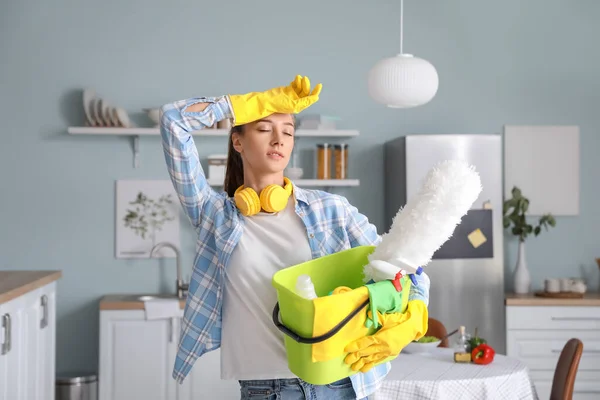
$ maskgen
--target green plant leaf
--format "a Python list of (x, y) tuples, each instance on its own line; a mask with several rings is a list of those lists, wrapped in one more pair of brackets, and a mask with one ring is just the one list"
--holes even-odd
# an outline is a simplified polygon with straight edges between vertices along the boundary
[(520, 189), (518, 187), (514, 186), (512, 190), (512, 194), (513, 198), (517, 199), (517, 200), (521, 198), (522, 194)]
[(512, 224), (519, 225), (520, 223), (520, 216), (517, 214), (510, 214), (508, 218), (514, 223)]
[(512, 198), (505, 201), (504, 200), (503, 207), (503, 214), (507, 214), (509, 210), (510, 210), (516, 207), (517, 203), (517, 200), (513, 198)]
[(555, 226), (556, 222), (554, 218), (551, 214), (542, 215), (539, 220), (537, 226), (528, 223), (526, 215), (530, 205), (529, 199), (525, 197), (519, 188), (514, 186), (511, 192), (513, 197), (503, 202), (503, 225), (505, 229), (509, 229), (511, 222), (513, 226), (511, 232), (523, 242), (531, 233), (537, 236), (541, 233), (542, 229), (548, 230), (550, 226)]

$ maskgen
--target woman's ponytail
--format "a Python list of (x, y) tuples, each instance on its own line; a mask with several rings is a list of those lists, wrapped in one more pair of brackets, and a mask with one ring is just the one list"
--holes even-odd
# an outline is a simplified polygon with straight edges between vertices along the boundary
[(228, 152), (226, 166), (226, 172), (224, 184), (224, 191), (232, 198), (237, 188), (243, 185), (244, 176), (243, 165), (241, 155), (237, 152), (233, 146), (233, 142), (232, 137), (233, 133), (243, 134), (243, 125), (231, 127), (229, 136)]

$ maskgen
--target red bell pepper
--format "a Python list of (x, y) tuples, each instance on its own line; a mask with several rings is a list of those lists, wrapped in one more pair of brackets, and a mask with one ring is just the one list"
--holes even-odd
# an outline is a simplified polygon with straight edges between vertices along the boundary
[(490, 346), (486, 344), (480, 344), (472, 350), (471, 356), (473, 361), (475, 364), (486, 365), (492, 362), (494, 358), (495, 353), (494, 349)]

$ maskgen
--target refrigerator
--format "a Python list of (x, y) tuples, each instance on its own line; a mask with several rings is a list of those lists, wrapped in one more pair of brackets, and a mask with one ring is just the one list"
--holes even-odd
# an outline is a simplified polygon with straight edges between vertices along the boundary
[[(430, 317), (440, 320), (449, 333), (463, 324), (472, 335), (477, 327), (478, 336), (485, 338), (500, 355), (506, 353), (505, 313), (502, 208), (503, 197), (502, 166), (502, 143), (500, 135), (492, 134), (420, 134), (400, 137), (384, 143), (385, 196), (384, 200), (385, 232), (389, 231), (393, 218), (412, 196), (417, 194), (428, 171), (438, 162), (450, 159), (462, 159), (473, 165), (480, 176), (482, 184), (482, 192), (469, 211), (461, 220), (450, 239), (434, 254), (431, 261), (423, 268), (431, 280), (430, 296), (428, 309)], [(456, 334), (449, 339), (451, 344), (457, 339)]]

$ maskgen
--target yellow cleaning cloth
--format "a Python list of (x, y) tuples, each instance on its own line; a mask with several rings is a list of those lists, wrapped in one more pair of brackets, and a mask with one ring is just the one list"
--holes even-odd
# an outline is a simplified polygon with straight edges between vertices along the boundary
[(379, 363), (391, 356), (397, 356), (404, 347), (414, 340), (417, 340), (424, 336), (428, 328), (428, 312), (427, 307), (423, 301), (418, 300), (414, 300), (408, 303), (408, 308), (405, 313), (391, 313), (382, 315), (378, 313), (378, 317), (381, 318), (382, 329), (373, 335), (362, 338), (348, 345), (345, 350), (349, 353), (344, 360), (355, 371), (366, 372)]
[[(369, 299), (369, 292), (367, 286), (362, 286), (354, 290), (344, 287), (340, 287), (335, 290), (332, 295), (319, 297), (313, 300), (314, 306), (314, 316), (313, 337), (322, 335), (328, 332), (359, 306)], [(332, 337), (324, 341), (312, 345), (312, 362), (327, 361), (346, 354), (344, 348), (351, 342), (368, 334), (370, 329), (365, 326), (367, 314), (368, 304), (336, 334)]]
[[(351, 342), (372, 334), (380, 327), (381, 313), (402, 313), (406, 310), (410, 288), (410, 280), (405, 277), (402, 281), (402, 290), (399, 294), (390, 281), (384, 281), (363, 286), (353, 290), (347, 287), (337, 287), (331, 295), (319, 297), (313, 300), (314, 308), (313, 337), (320, 336), (329, 332), (344, 319), (367, 300), (372, 300), (338, 332), (330, 338), (321, 342), (312, 345), (312, 362), (328, 361), (347, 354), (345, 349)], [(375, 309), (378, 316), (373, 322), (371, 316), (367, 322), (367, 318)]]

